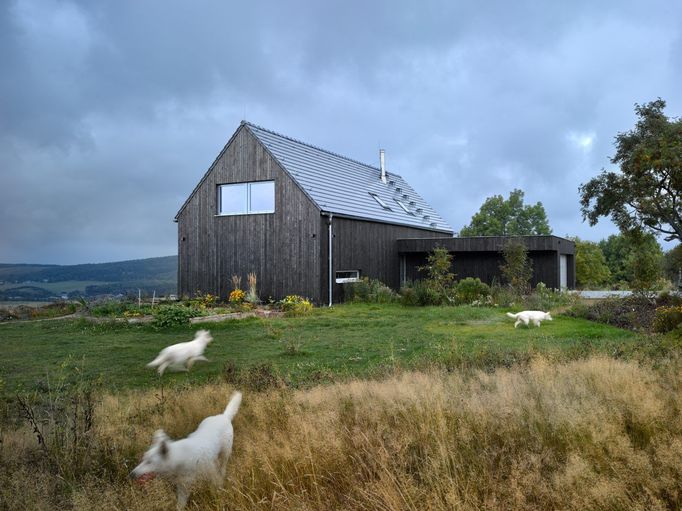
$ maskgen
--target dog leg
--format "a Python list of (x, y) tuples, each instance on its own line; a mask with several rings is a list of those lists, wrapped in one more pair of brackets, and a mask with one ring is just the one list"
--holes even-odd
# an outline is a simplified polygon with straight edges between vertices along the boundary
[(178, 484), (176, 490), (177, 506), (177, 510), (179, 511), (183, 510), (186, 506), (188, 499), (189, 494), (187, 489), (183, 484)]
[(162, 376), (166, 368), (169, 366), (169, 362), (164, 362), (159, 366), (158, 370), (158, 374), (161, 376)]
[(517, 327), (522, 321), (521, 319), (517, 319), (514, 325), (514, 328), (518, 328)]

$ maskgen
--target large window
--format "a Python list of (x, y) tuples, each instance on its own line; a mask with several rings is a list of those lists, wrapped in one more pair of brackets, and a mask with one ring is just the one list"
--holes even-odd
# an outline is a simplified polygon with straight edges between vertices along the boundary
[(218, 215), (236, 215), (266, 213), (274, 213), (275, 207), (275, 190), (274, 181), (263, 181), (259, 182), (218, 185)]

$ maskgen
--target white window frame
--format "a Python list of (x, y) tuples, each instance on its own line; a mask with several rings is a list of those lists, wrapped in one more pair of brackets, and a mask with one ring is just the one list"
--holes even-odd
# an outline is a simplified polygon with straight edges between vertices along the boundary
[(395, 202), (402, 208), (404, 212), (408, 214), (408, 215), (415, 216), (413, 212), (411, 212), (403, 202), (397, 199), (394, 199)]
[(390, 207), (376, 194), (372, 192), (368, 192), (371, 197), (384, 209), (390, 211), (392, 211)]
[[(274, 205), (276, 197), (275, 180), (265, 180), (263, 181), (229, 183), (219, 184), (217, 187), (217, 211), (216, 216), (236, 216), (260, 214), (270, 214), (275, 213), (275, 207)], [(246, 191), (246, 211), (222, 213), (222, 191), (223, 187), (236, 186), (242, 186), (246, 185), (245, 189)], [(272, 210), (251, 210), (251, 186), (254, 184), (263, 184), (266, 183), (273, 183), (273, 206)]]
[[(347, 283), (358, 282), (361, 280), (360, 275), (360, 270), (337, 270), (335, 273), (335, 282), (340, 284)], [(352, 277), (338, 277), (339, 274), (356, 274)]]

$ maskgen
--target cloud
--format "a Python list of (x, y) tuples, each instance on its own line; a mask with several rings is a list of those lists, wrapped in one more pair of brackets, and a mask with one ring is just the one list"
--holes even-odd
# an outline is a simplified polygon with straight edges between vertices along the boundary
[(578, 2), (540, 7), (534, 2), (345, 3), (263, 2), (237, 5), (219, 2), (138, 2), (96, 3), (81, 1), (23, 0), (0, 5), (0, 138), (0, 216), (3, 220), (0, 261), (77, 263), (170, 254), (176, 251), (175, 213), (243, 118), (283, 133), (369, 163), (377, 162), (379, 146), (386, 148), (388, 168), (403, 175), (458, 230), (489, 196), (523, 188), (528, 202), (543, 201), (555, 233), (598, 239), (616, 230), (607, 220), (590, 229), (580, 218), (577, 187), (609, 164), (614, 135), (634, 125), (633, 104), (664, 97), (671, 115), (682, 114), (682, 31), (678, 22), (682, 8), (674, 3)]

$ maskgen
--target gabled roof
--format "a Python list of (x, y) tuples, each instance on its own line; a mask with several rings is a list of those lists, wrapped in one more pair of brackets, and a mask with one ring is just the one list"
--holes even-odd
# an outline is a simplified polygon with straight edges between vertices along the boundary
[(321, 211), (349, 217), (402, 225), (451, 233), (453, 230), (433, 208), (399, 175), (387, 171), (387, 183), (380, 180), (380, 169), (319, 148), (246, 122), (246, 126), (311, 199)]
[[(240, 130), (244, 128), (248, 129), (321, 211), (346, 217), (408, 226), (442, 232), (453, 233), (452, 229), (432, 207), (400, 176), (387, 171), (387, 183), (380, 180), (380, 169), (296, 140), (242, 120), (241, 125), (217, 157), (217, 161)], [(198, 188), (212, 170), (213, 164), (175, 216), (176, 221)]]

